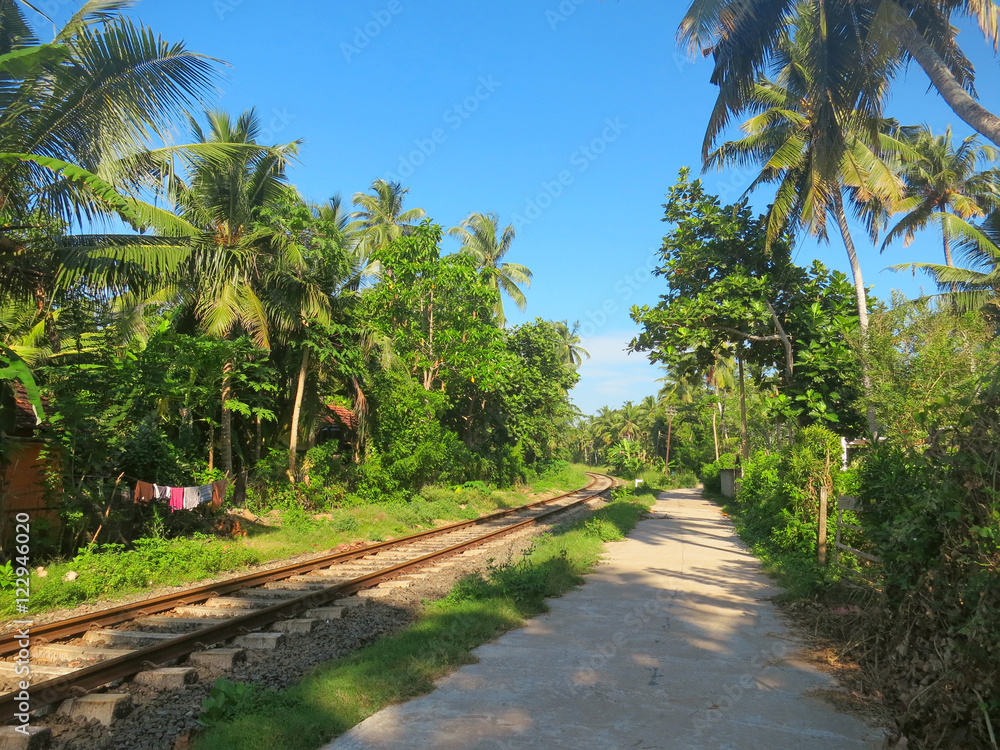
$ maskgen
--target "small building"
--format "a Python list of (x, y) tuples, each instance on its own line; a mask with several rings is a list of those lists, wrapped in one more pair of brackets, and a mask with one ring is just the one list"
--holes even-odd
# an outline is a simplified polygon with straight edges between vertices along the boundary
[(323, 444), (336, 440), (343, 452), (353, 450), (358, 426), (358, 418), (354, 411), (346, 407), (337, 405), (330, 405), (320, 416), (317, 422), (317, 429), (310, 441), (310, 446)]
[(39, 519), (46, 519), (50, 528), (60, 523), (58, 509), (47, 504), (46, 481), (47, 469), (57, 460), (50, 445), (40, 434), (38, 418), (23, 385), (15, 381), (12, 388), (4, 388), (0, 393), (2, 404), (0, 411), (0, 501), (0, 549), (9, 550), (15, 527), (15, 517), (20, 513), (28, 513), (32, 523)]

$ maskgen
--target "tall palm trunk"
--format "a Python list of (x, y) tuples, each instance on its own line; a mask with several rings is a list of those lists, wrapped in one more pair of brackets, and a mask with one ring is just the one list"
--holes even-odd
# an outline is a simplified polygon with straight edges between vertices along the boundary
[[(949, 267), (954, 267), (951, 249), (951, 242), (945, 222), (942, 220), (942, 227), (943, 247), (946, 264)], [(955, 281), (950, 284), (950, 289), (953, 294), (958, 292), (958, 285)], [(947, 206), (941, 210), (945, 213), (947, 213)]]
[(288, 469), (289, 475), (293, 482), (295, 481), (297, 457), (300, 416), (305, 387), (305, 383), (309, 364), (310, 352), (308, 346), (303, 346), (302, 358), (301, 360), (292, 417)]
[[(849, 228), (840, 186), (833, 186), (834, 212), (847, 252), (852, 272), (856, 296), (861, 344), (862, 386), (867, 399), (871, 396), (872, 386), (867, 354), (869, 321), (867, 306), (867, 295), (855, 246)], [(877, 425), (874, 407), (870, 402), (866, 408), (869, 433), (873, 436), (877, 434)]]
[(715, 460), (718, 461), (720, 456), (719, 449), (719, 441), (717, 425), (717, 416), (716, 411), (713, 407), (712, 416), (712, 425), (714, 445)]
[(916, 25), (895, 2), (887, 5), (895, 9), (895, 34), (900, 43), (925, 72), (937, 90), (957, 115), (972, 128), (1000, 146), (1000, 118), (985, 108), (970, 95), (952, 73), (945, 62), (922, 35)]
[(232, 413), (227, 404), (232, 395), (232, 375), (234, 368), (233, 360), (227, 360), (223, 368), (222, 391), (222, 407), (220, 425), (221, 432), (220, 445), (221, 452), (220, 461), (222, 471), (229, 477), (233, 477), (232, 424)]
[(740, 396), (741, 416), (741, 451), (742, 461), (744, 465), (749, 461), (749, 454), (748, 431), (746, 405), (745, 382), (744, 365), (741, 357), (737, 359), (738, 364)]

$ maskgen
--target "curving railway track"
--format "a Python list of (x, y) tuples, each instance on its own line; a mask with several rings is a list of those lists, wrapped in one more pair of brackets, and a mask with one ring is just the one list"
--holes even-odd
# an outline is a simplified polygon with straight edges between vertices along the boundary
[[(360, 601), (349, 594), (377, 594), (380, 584), (391, 586), (421, 568), (432, 569), (435, 563), (579, 506), (615, 485), (615, 479), (591, 473), (587, 487), (563, 495), (413, 535), (194, 588), (32, 628), (29, 658), (25, 659), (17, 632), (0, 636), (0, 684), (15, 686), (25, 662), (31, 670), (30, 710), (34, 711), (81, 695), (114, 682), (181, 662), (225, 664), (241, 652), (224, 646), (231, 641), (245, 648), (274, 649), (285, 633), (308, 633), (316, 622), (340, 617), (344, 606)], [(20, 712), (17, 690), (0, 694), (0, 722), (7, 722)]]

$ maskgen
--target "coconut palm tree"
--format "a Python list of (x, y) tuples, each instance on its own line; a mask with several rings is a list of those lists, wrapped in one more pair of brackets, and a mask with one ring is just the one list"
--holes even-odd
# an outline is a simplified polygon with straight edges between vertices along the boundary
[(416, 223), (426, 218), (424, 210), (420, 208), (403, 210), (405, 196), (409, 189), (404, 189), (399, 183), (376, 179), (371, 186), (371, 193), (358, 192), (353, 197), (353, 202), (358, 210), (354, 212), (352, 230), (358, 233), (360, 247), (366, 257), (387, 246), (394, 240), (409, 233)]
[(583, 358), (590, 359), (590, 354), (581, 345), (581, 339), (577, 333), (579, 326), (578, 321), (571, 329), (566, 321), (558, 321), (553, 324), (557, 337), (555, 341), (562, 363), (577, 369), (582, 365)]
[(479, 267), (486, 275), (487, 283), (499, 293), (495, 310), (498, 321), (502, 327), (506, 321), (500, 291), (510, 297), (522, 312), (526, 309), (526, 298), (519, 286), (530, 287), (532, 272), (524, 265), (503, 261), (515, 237), (514, 225), (509, 225), (500, 232), (500, 220), (495, 213), (471, 213), (460, 225), (449, 230), (449, 234), (462, 242), (461, 251), (474, 257)]
[[(790, 224), (799, 224), (817, 237), (827, 240), (827, 217), (834, 218), (844, 243), (854, 282), (859, 323), (863, 346), (868, 328), (867, 293), (845, 205), (845, 195), (868, 220), (870, 232), (877, 233), (886, 206), (894, 205), (902, 196), (903, 185), (893, 168), (891, 158), (906, 151), (906, 145), (888, 131), (887, 124), (858, 111), (844, 117), (832, 104), (830, 97), (810, 98), (824, 88), (815, 81), (828, 75), (816, 59), (816, 37), (825, 37), (826, 11), (805, 3), (774, 47), (775, 80), (759, 79), (739, 104), (728, 109), (734, 115), (751, 115), (742, 126), (743, 138), (724, 143), (706, 156), (706, 164), (721, 167), (756, 165), (762, 170), (747, 192), (764, 184), (777, 183), (777, 192), (767, 218), (768, 237), (775, 238)], [(869, 429), (876, 430), (874, 413), (869, 413)]]
[(799, 0), (692, 0), (678, 31), (679, 40), (694, 51), (712, 52), (715, 61), (712, 82), (720, 86), (720, 105), (713, 114), (707, 142), (725, 127), (744, 97), (751, 93), (758, 79), (770, 70), (787, 25), (804, 9), (825, 12), (824, 45), (813, 45), (814, 55), (828, 75), (810, 98), (816, 102), (828, 97), (838, 115), (848, 117), (856, 110), (879, 116), (891, 81), (913, 60), (925, 71), (934, 87), (962, 120), (1000, 146), (1000, 119), (976, 101), (974, 68), (957, 42), (956, 16), (972, 18), (995, 50), (1000, 32), (1000, 9), (995, 3), (978, 0)]
[(940, 225), (946, 266), (953, 267), (952, 242), (956, 239), (971, 238), (978, 241), (978, 231), (971, 222), (980, 220), (1000, 206), (1000, 172), (996, 169), (979, 170), (981, 164), (996, 161), (999, 151), (994, 147), (980, 144), (976, 135), (964, 139), (958, 148), (954, 147), (951, 128), (947, 129), (944, 135), (936, 136), (926, 127), (908, 128), (906, 135), (912, 142), (916, 157), (902, 163), (902, 175), (907, 187), (906, 197), (894, 207), (895, 212), (905, 214), (887, 234), (882, 246), (883, 250), (894, 240), (902, 236), (907, 246), (912, 242), (917, 231), (933, 223)]
[(150, 141), (161, 138), (213, 86), (215, 61), (187, 50), (182, 44), (171, 44), (120, 14), (131, 3), (120, 0), (91, 0), (83, 4), (49, 44), (42, 44), (21, 8), (14, 0), (0, 0), (0, 295), (42, 305), (61, 263), (102, 247), (119, 249), (119, 266), (124, 258), (154, 274), (162, 271), (165, 259), (175, 262), (182, 256), (174, 241), (170, 255), (148, 249), (159, 243), (155, 238), (93, 236), (61, 239), (66, 228), (87, 220), (99, 226), (102, 219), (120, 218), (137, 228), (153, 228), (171, 235), (188, 235), (190, 228), (169, 212), (134, 197), (156, 176), (156, 162), (183, 150), (180, 146), (148, 151)]
[(957, 267), (952, 265), (928, 263), (910, 263), (891, 266), (892, 270), (921, 270), (927, 273), (940, 285), (950, 290), (940, 296), (950, 299), (958, 309), (967, 310), (983, 309), (996, 316), (1000, 311), (1000, 211), (995, 211), (979, 226), (971, 226), (967, 235), (958, 245), (963, 254), (963, 265)]
[[(195, 158), (187, 175), (167, 174), (168, 191), (180, 216), (199, 231), (190, 240), (190, 255), (180, 271), (163, 287), (158, 298), (180, 301), (205, 333), (225, 340), (247, 335), (261, 348), (269, 348), (274, 325), (281, 324), (279, 309), (267, 299), (276, 286), (288, 283), (288, 269), (303, 267), (302, 245), (292, 242), (268, 221), (268, 212), (288, 201), (289, 191), (285, 175), (287, 163), (297, 152), (298, 142), (262, 148), (256, 143), (262, 128), (255, 111), (247, 110), (234, 121), (227, 113), (216, 111), (206, 113), (208, 130), (192, 118), (191, 127), (196, 143), (249, 144), (256, 148), (234, 152), (227, 161)], [(221, 436), (221, 469), (232, 475), (232, 413), (228, 403), (232, 397), (233, 360), (228, 359), (223, 369)]]

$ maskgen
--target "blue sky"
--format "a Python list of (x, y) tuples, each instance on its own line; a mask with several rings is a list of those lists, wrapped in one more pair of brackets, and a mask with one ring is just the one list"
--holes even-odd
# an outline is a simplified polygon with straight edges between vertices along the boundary
[[(649, 275), (666, 226), (660, 221), (665, 192), (683, 165), (698, 168), (701, 142), (715, 94), (708, 61), (690, 61), (674, 44), (674, 35), (686, 2), (638, 0), (512, 0), (504, 3), (398, 0), (290, 0), (277, 6), (264, 0), (142, 0), (132, 13), (172, 41), (185, 40), (190, 48), (230, 63), (217, 106), (235, 112), (256, 106), (277, 142), (306, 140), (292, 178), (304, 195), (319, 201), (339, 192), (348, 198), (378, 177), (401, 180), (410, 190), (407, 207), (419, 206), (447, 229), (473, 211), (491, 211), (517, 226), (517, 238), (508, 259), (529, 265), (535, 277), (524, 316), (509, 304), (511, 324), (539, 317), (579, 322), (591, 359), (583, 365), (574, 400), (586, 413), (655, 393), (660, 372), (641, 357), (623, 351), (637, 330), (627, 314), (631, 304), (655, 304), (663, 282)], [(913, 260), (939, 261), (939, 240), (931, 233), (908, 248), (894, 247), (882, 255), (865, 244), (859, 230), (864, 279), (883, 298), (897, 288), (914, 297), (926, 280), (883, 270), (890, 264)], [(956, 120), (915, 66), (895, 88), (890, 113), (905, 123), (926, 122), (937, 131)], [(985, 105), (994, 109), (1000, 75), (977, 31), (963, 33), (964, 47), (976, 63)], [(803, 240), (796, 261), (805, 266), (813, 257), (847, 272), (843, 245), (821, 246)], [(749, 182), (749, 174), (705, 174), (707, 189), (734, 201)], [(66, 17), (77, 7), (73, 0), (49, 0), (40, 5), (58, 20)], [(955, 133), (963, 137), (972, 131), (958, 122)]]

